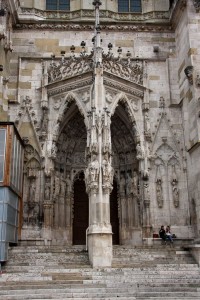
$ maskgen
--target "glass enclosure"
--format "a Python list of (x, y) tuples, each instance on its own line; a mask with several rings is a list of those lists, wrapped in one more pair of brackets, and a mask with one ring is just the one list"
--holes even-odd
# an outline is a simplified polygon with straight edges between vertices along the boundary
[(18, 239), (18, 230), (20, 214), (19, 208), (20, 206), (20, 201), (22, 201), (22, 189), (23, 167), (23, 143), (17, 131), (17, 130), (12, 122), (0, 122), (0, 262), (8, 260), (8, 247), (9, 243), (17, 243)]

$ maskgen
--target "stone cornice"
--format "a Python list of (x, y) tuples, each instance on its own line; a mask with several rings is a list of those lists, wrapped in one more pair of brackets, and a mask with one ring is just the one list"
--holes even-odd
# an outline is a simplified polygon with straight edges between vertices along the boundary
[[(18, 17), (20, 22), (29, 22), (48, 21), (60, 22), (60, 20), (65, 21), (90, 21), (94, 22), (94, 10), (86, 10), (68, 11), (70, 12), (62, 11), (49, 11), (32, 8), (19, 7), (18, 11)], [(101, 22), (111, 22), (115, 21), (120, 22), (146, 22), (150, 21), (161, 22), (169, 22), (169, 11), (155, 11), (144, 13), (120, 13), (107, 10), (100, 10), (100, 14)], [(28, 20), (27, 18), (28, 15)]]
[[(54, 23), (50, 23), (24, 24), (26, 23), (21, 24), (17, 24), (14, 29), (23, 30), (58, 30), (73, 31), (71, 30), (78, 31), (89, 31), (94, 30), (94, 26), (93, 24), (89, 24), (63, 23), (56, 23), (52, 22)], [(131, 24), (133, 25), (127, 24), (116, 24), (110, 24), (108, 25), (103, 25), (102, 24), (101, 29), (107, 31), (118, 31), (139, 32), (171, 32), (172, 28), (168, 23), (168, 25), (158, 24)]]
[(119, 76), (111, 75), (110, 73), (104, 72), (104, 76), (103, 80), (106, 87), (107, 86), (113, 88), (119, 91), (124, 92), (127, 94), (130, 94), (135, 96), (138, 98), (143, 98), (145, 89), (147, 89), (143, 86), (139, 85), (132, 82), (118, 77)]
[(52, 96), (75, 90), (79, 88), (84, 87), (93, 83), (93, 74), (94, 73), (90, 72), (85, 73), (85, 74), (72, 77), (73, 78), (68, 78), (64, 80), (61, 80), (57, 82), (48, 84), (46, 87), (47, 87), (47, 91), (49, 96)]

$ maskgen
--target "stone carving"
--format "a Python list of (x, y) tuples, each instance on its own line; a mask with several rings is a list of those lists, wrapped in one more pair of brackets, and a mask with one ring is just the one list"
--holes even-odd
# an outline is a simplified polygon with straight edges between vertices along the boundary
[(63, 174), (61, 175), (60, 184), (60, 197), (65, 197), (66, 189), (66, 181)]
[(53, 136), (53, 141), (57, 141), (58, 136), (60, 127), (60, 122), (59, 121), (57, 122), (56, 123), (54, 127)]
[(55, 99), (53, 106), (54, 109), (57, 110), (60, 108), (62, 102), (62, 98), (58, 99)]
[(162, 184), (162, 180), (159, 176), (156, 181), (156, 200), (157, 198), (158, 207), (161, 208), (163, 207), (163, 197)]
[(106, 185), (112, 185), (114, 173), (113, 174), (113, 169), (108, 159), (108, 155), (106, 154), (105, 153), (104, 158), (102, 162), (102, 169), (103, 179), (103, 183), (104, 187)]
[(66, 182), (66, 193), (68, 196), (71, 192), (71, 182), (70, 177), (71, 176), (67, 175)]
[(159, 108), (165, 108), (165, 99), (162, 97), (160, 97), (159, 104)]
[[(72, 56), (68, 59), (63, 59), (56, 63), (55, 63), (54, 59), (50, 64), (48, 71), (48, 78), (50, 83), (61, 80), (67, 78), (82, 74), (93, 70), (92, 54), (89, 55), (81, 53), (79, 57)], [(141, 85), (143, 84), (143, 62), (138, 60), (122, 59), (116, 58), (112, 55), (108, 54), (103, 54), (102, 62), (103, 66), (103, 70), (107, 72), (128, 80)]]
[(186, 67), (184, 71), (186, 76), (187, 77), (190, 84), (193, 85), (193, 66), (190, 66)]
[(126, 186), (126, 182), (125, 179), (124, 174), (121, 174), (120, 181), (120, 193), (122, 196), (125, 195)]
[(54, 180), (54, 192), (53, 196), (54, 200), (57, 200), (59, 196), (60, 192), (60, 181), (59, 172), (56, 171), (55, 173)]
[[(50, 11), (46, 11), (34, 8), (30, 8), (20, 7), (21, 13), (23, 14), (34, 15), (40, 17), (44, 19), (57, 19), (57, 18), (65, 20), (72, 20), (77, 18), (84, 17), (90, 18), (93, 17), (93, 12), (90, 10), (80, 10), (73, 12), (67, 12), (59, 11), (59, 17), (57, 13), (55, 13)], [(169, 12), (162, 12), (156, 11), (152, 14), (151, 12), (140, 14), (135, 14), (119, 13), (111, 11), (101, 10), (99, 15), (103, 18), (110, 18), (116, 21), (132, 21), (139, 22), (154, 19), (164, 19), (169, 20)], [(30, 28), (40, 29), (75, 30), (93, 30), (93, 26), (85, 24), (81, 25), (77, 24), (56, 23), (36, 24), (34, 27), (32, 23)], [(143, 31), (153, 30), (153, 28), (149, 29), (148, 26), (143, 25), (143, 27), (138, 25), (124, 25), (119, 24), (115, 25), (103, 25), (101, 29), (113, 30), (117, 30), (138, 31), (138, 28)], [(28, 28), (29, 23), (26, 27), (24, 23), (22, 28)], [(22, 24), (18, 24), (17, 28), (21, 28)], [(165, 30), (160, 26), (156, 26), (161, 30)]]
[(196, 82), (196, 85), (199, 89), (200, 85), (200, 75), (198, 74), (197, 74), (195, 82)]
[(35, 180), (31, 180), (33, 181), (30, 181), (29, 189), (29, 193), (28, 202), (30, 203), (35, 202), (35, 197), (36, 189)]
[(54, 160), (56, 158), (57, 150), (58, 150), (56, 144), (54, 143), (53, 142), (50, 155)]
[(127, 196), (131, 194), (133, 190), (132, 189), (132, 180), (130, 175), (127, 171), (126, 185), (126, 194)]
[(47, 112), (45, 109), (43, 112), (43, 117), (41, 123), (41, 136), (44, 137), (47, 135), (48, 129), (48, 121), (49, 121)]
[(47, 179), (46, 178), (45, 187), (45, 191), (44, 196), (45, 200), (50, 200), (50, 195), (51, 185), (49, 180)]
[(151, 139), (151, 133), (150, 124), (150, 120), (148, 112), (146, 110), (144, 117), (144, 133), (146, 138)]
[(179, 194), (178, 183), (176, 179), (173, 179), (172, 182), (172, 188), (173, 196), (174, 206), (177, 207), (179, 206)]
[(92, 159), (88, 166), (88, 167), (85, 172), (85, 178), (86, 184), (90, 185), (92, 183), (96, 183), (96, 184), (98, 183), (99, 175), (99, 162), (98, 162), (96, 154), (93, 154)]
[(107, 72), (114, 74), (120, 77), (131, 81), (138, 84), (143, 84), (143, 63), (142, 61), (134, 60), (122, 59), (116, 58), (113, 56), (109, 54), (108, 55), (104, 54), (103, 55), (103, 69)]
[(138, 160), (140, 160), (144, 159), (144, 151), (142, 149), (140, 144), (138, 143), (136, 147), (137, 155), (138, 156), (136, 156)]
[(62, 79), (67, 78), (81, 74), (92, 70), (93, 63), (92, 62), (92, 56), (91, 54), (89, 55), (80, 55), (80, 57), (75, 57), (73, 56), (68, 59), (63, 59), (57, 63), (56, 64), (53, 60), (51, 63), (48, 69), (48, 73), (49, 83), (57, 81)]

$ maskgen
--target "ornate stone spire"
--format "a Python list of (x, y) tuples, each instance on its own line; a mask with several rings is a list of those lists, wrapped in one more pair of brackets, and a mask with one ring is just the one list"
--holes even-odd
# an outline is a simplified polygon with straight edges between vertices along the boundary
[(100, 66), (102, 62), (102, 56), (101, 39), (100, 34), (101, 32), (99, 16), (99, 10), (101, 3), (102, 5), (101, 1), (97, 0), (93, 1), (93, 3), (95, 7), (95, 28), (94, 45), (94, 58), (95, 66)]

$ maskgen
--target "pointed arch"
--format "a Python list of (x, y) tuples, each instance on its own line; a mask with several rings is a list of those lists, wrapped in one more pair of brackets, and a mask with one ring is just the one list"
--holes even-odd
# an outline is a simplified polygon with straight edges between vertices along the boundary
[(129, 120), (133, 125), (134, 123), (134, 129), (139, 137), (141, 134), (140, 130), (135, 117), (135, 113), (133, 108), (130, 103), (130, 100), (125, 93), (121, 92), (122, 93), (117, 94), (115, 98), (111, 107), (111, 115), (113, 116), (115, 112), (117, 107), (119, 104), (119, 102), (121, 102), (125, 104), (125, 106)]
[(89, 125), (87, 116), (87, 112), (86, 112), (84, 107), (82, 103), (78, 97), (73, 92), (69, 92), (64, 98), (64, 101), (59, 110), (59, 118), (60, 122), (61, 120), (65, 114), (69, 104), (74, 101), (80, 113), (84, 118), (84, 122), (87, 129)]

